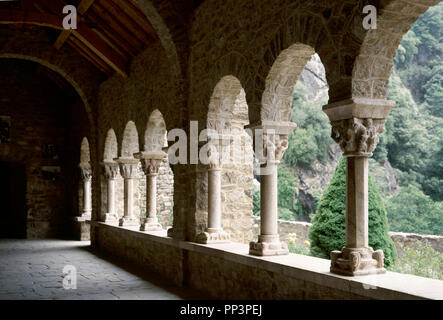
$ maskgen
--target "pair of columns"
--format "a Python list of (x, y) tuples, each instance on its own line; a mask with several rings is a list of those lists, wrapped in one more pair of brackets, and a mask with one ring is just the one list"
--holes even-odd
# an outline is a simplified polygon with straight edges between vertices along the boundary
[[(363, 275), (387, 272), (384, 268), (384, 255), (382, 250), (375, 251), (368, 245), (368, 159), (377, 146), (379, 140), (378, 135), (384, 131), (384, 124), (389, 113), (396, 103), (392, 101), (377, 99), (354, 98), (324, 106), (323, 110), (328, 116), (332, 124), (331, 136), (335, 142), (339, 144), (347, 160), (346, 181), (346, 243), (342, 250), (331, 252), (331, 272), (346, 275)], [(288, 145), (288, 136), (296, 126), (289, 122), (261, 121), (259, 124), (247, 126), (252, 130), (254, 137), (254, 148), (261, 165), (261, 182), (260, 186), (261, 218), (260, 234), (257, 242), (250, 242), (249, 254), (263, 256), (288, 254), (288, 249), (286, 243), (282, 243), (279, 238), (277, 220), (278, 213), (277, 198), (277, 173), (278, 165)], [(261, 139), (256, 140), (258, 134), (262, 135)], [(258, 150), (259, 145), (263, 150)]]
[[(112, 162), (103, 162), (104, 174), (107, 181), (108, 201), (107, 213), (105, 213), (104, 222), (113, 222), (118, 221), (120, 226), (140, 226), (141, 231), (159, 231), (163, 230), (158, 221), (156, 209), (157, 205), (157, 177), (162, 160), (168, 156), (163, 151), (151, 153), (138, 153), (133, 155), (137, 158), (117, 158)], [(134, 180), (137, 179), (137, 168), (140, 160), (146, 179), (146, 216), (140, 225), (140, 220), (134, 216)], [(115, 181), (119, 171), (124, 180), (124, 211), (123, 216), (119, 220), (115, 207)]]

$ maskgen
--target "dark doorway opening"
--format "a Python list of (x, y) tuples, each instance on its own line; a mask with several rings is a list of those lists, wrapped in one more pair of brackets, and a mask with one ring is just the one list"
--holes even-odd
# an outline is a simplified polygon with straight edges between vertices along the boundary
[(2, 205), (0, 209), (0, 238), (26, 238), (26, 226), (27, 222), (26, 215), (26, 174), (24, 165), (12, 163), (0, 162), (0, 202)]

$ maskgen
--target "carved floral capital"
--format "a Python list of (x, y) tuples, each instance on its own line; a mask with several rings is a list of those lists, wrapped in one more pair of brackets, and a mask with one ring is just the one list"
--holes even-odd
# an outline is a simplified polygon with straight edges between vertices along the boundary
[(162, 161), (161, 159), (140, 159), (142, 165), (142, 169), (146, 176), (147, 175), (158, 174)]
[(113, 162), (105, 163), (107, 162), (103, 163), (103, 173), (106, 179), (110, 180), (114, 180), (117, 176), (119, 172), (119, 167), (118, 163)]
[(379, 134), (384, 132), (384, 126), (386, 119), (377, 119), (365, 118), (363, 119), (354, 117), (352, 118), (332, 122), (331, 137), (335, 142), (339, 144), (345, 156), (372, 156), (372, 153), (375, 149), (379, 141), (378, 133)]
[(137, 173), (138, 161), (137, 159), (129, 158), (118, 158), (117, 161), (120, 169), (120, 173), (124, 179), (136, 179), (137, 177)]
[(80, 174), (81, 178), (84, 182), (91, 181), (92, 177), (92, 169), (90, 164), (89, 162), (87, 163), (81, 163), (79, 164)]

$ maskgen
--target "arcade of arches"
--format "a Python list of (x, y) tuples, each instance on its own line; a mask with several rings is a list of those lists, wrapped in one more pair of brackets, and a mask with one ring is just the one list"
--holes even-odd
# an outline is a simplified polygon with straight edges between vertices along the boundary
[[(439, 0), (333, 1), (278, 0), (262, 1), (238, 0), (175, 1), (169, 0), (77, 0), (80, 27), (72, 32), (63, 30), (61, 9), (65, 1), (24, 1), (0, 4), (0, 117), (1, 122), (0, 167), (6, 185), (2, 187), (3, 201), (11, 214), (0, 217), (2, 236), (35, 238), (62, 237), (90, 240), (92, 249), (153, 270), (178, 285), (193, 287), (215, 298), (278, 299), (443, 298), (441, 281), (387, 272), (383, 267), (383, 252), (368, 247), (367, 194), (368, 159), (376, 147), (386, 119), (395, 103), (386, 99), (388, 81), (399, 42), (416, 19)], [(316, 52), (325, 68), (329, 89), (329, 102), (323, 109), (330, 119), (332, 136), (347, 157), (346, 247), (331, 253), (331, 261), (288, 253), (287, 245), (279, 239), (277, 221), (277, 169), (296, 124), (290, 121), (293, 89), (305, 65)], [(261, 209), (260, 235), (253, 237), (252, 199), (254, 174), (264, 172), (260, 177)], [(207, 141), (191, 141), (205, 129), (209, 129), (209, 163), (192, 162)], [(363, 29), (363, 6), (373, 4), (377, 9), (377, 29)], [(182, 151), (175, 143), (179, 140), (178, 128), (186, 132), (185, 163), (173, 161), (170, 156)], [(227, 152), (228, 162), (219, 161)], [(262, 133), (264, 144), (256, 138)]]

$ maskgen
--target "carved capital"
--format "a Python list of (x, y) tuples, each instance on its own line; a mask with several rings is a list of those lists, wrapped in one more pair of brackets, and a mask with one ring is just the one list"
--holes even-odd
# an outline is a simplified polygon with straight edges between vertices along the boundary
[(147, 175), (158, 174), (160, 166), (162, 162), (162, 160), (160, 159), (144, 159), (144, 158), (140, 160), (142, 165), (142, 169), (146, 176)]
[(261, 164), (265, 164), (269, 162), (279, 162), (282, 158), (284, 153), (288, 147), (288, 137), (296, 127), (296, 123), (288, 122), (262, 121), (259, 124), (251, 125), (245, 127), (248, 133), (252, 132), (253, 137), (255, 153)]
[(375, 149), (379, 141), (378, 133), (379, 134), (384, 132), (384, 126), (386, 119), (379, 119), (365, 118), (363, 119), (354, 117), (352, 118), (332, 122), (331, 137), (335, 142), (339, 144), (345, 156), (372, 156), (372, 153)]
[(210, 170), (214, 170), (221, 169), (222, 165), (222, 161), (220, 152), (217, 150), (217, 146), (215, 144), (211, 144), (209, 147), (208, 154), (208, 166)]
[(80, 174), (81, 178), (84, 182), (91, 181), (92, 177), (92, 169), (89, 165), (87, 166), (83, 166), (81, 165), (79, 166), (80, 170)]
[(140, 162), (136, 159), (130, 158), (118, 158), (117, 161), (119, 165), (120, 171), (120, 173), (124, 179), (136, 179), (137, 177), (137, 172), (138, 162)]
[(282, 158), (284, 153), (288, 147), (288, 135), (274, 134), (265, 134), (263, 137), (263, 155), (265, 159), (270, 160), (278, 161), (279, 162)]
[(110, 180), (114, 180), (117, 176), (119, 172), (119, 167), (118, 163), (114, 162), (105, 162), (101, 165), (103, 165), (103, 173), (106, 179)]

